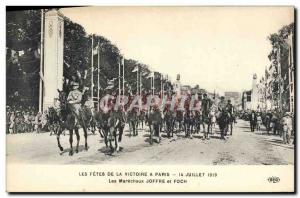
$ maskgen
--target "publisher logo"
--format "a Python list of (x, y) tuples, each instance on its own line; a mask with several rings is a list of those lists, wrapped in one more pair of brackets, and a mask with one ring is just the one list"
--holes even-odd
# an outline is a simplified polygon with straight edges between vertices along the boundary
[(268, 178), (269, 183), (277, 183), (281, 180), (279, 179), (281, 178), (274, 176)]

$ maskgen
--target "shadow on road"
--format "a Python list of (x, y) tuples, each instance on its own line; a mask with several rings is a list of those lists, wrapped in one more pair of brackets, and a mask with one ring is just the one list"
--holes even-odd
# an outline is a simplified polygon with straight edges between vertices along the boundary
[[(112, 149), (112, 148), (104, 146), (99, 149), (97, 150), (100, 152), (106, 155), (112, 156), (116, 156), (112, 154), (118, 153)], [(119, 151), (118, 152), (123, 151), (124, 148), (123, 147), (119, 147)]]
[[(84, 145), (79, 145), (78, 152), (79, 153), (83, 151), (86, 151)], [(65, 153), (70, 153), (68, 152), (72, 149), (68, 148), (66, 149), (65, 149), (59, 154), (62, 155)], [(75, 153), (76, 148), (76, 144), (74, 147), (73, 145), (73, 150), (75, 154), (76, 152)], [(89, 150), (89, 145), (88, 148)]]

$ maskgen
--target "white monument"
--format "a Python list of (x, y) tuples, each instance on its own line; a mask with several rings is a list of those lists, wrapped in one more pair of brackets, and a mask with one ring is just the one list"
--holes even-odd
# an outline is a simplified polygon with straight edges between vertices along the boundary
[(180, 78), (180, 74), (177, 74), (176, 82), (174, 84), (174, 89), (175, 93), (177, 96), (181, 96), (181, 85)]
[(258, 93), (257, 80), (257, 76), (255, 73), (253, 76), (252, 86), (251, 101), (251, 110), (257, 110), (258, 106), (259, 102), (258, 104)]
[(42, 101), (43, 110), (45, 110), (50, 106), (54, 105), (55, 98), (58, 98), (58, 93), (57, 89), (62, 90), (63, 82), (63, 52), (64, 44), (63, 46), (64, 40), (64, 22), (62, 16), (59, 11), (55, 10), (51, 10), (45, 13), (45, 21), (44, 44), (44, 59), (43, 84), (44, 82), (43, 91), (43, 103)]

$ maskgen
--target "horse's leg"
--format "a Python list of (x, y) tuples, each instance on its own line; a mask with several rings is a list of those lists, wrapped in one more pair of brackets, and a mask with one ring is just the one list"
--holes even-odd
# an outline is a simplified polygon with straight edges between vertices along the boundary
[(62, 132), (61, 127), (58, 128), (57, 137), (57, 143), (60, 150), (61, 151), (63, 151), (63, 148), (60, 143), (60, 136)]
[(107, 149), (108, 147), (108, 140), (107, 136), (108, 132), (107, 134), (106, 130), (102, 130), (104, 131), (103, 136), (104, 134), (104, 140), (106, 147)]
[(73, 145), (72, 147), (73, 139), (73, 129), (69, 130), (70, 135), (69, 138), (70, 148), (69, 155), (72, 156), (73, 154)]
[(85, 144), (85, 150), (88, 150), (87, 137), (87, 130), (84, 126), (83, 128), (84, 132)]
[(101, 138), (104, 138), (103, 132), (101, 128), (99, 126), (98, 130)]
[(79, 151), (79, 145), (80, 139), (79, 130), (77, 129), (75, 129), (76, 139), (77, 137), (77, 143), (75, 152), (78, 153)]
[(117, 129), (119, 129), (119, 134), (118, 141), (121, 142), (122, 140), (122, 138), (124, 130), (125, 127), (121, 126)]

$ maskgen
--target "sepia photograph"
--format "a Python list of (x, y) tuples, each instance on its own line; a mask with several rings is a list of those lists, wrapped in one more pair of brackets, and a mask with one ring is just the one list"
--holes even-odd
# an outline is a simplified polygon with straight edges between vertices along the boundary
[(219, 7), (183, 6), (131, 6), (33, 7), (16, 8), (7, 6), (6, 11), (6, 181), (7, 192), (294, 192), (295, 153), (295, 116), (296, 112), (295, 75), (295, 12), (293, 6)]

